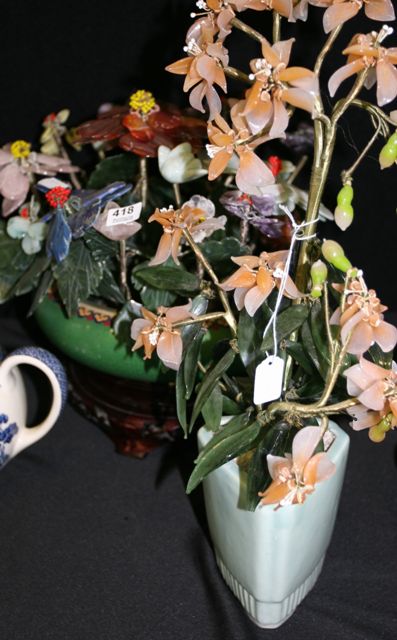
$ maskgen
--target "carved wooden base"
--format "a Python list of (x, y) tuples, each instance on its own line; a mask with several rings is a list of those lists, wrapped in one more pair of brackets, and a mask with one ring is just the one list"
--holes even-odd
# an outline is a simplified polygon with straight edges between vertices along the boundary
[(164, 443), (175, 440), (181, 433), (176, 414), (173, 385), (142, 382), (117, 377), (94, 370), (75, 362), (70, 362), (68, 368), (71, 401), (83, 414), (102, 428), (113, 441), (118, 452), (125, 455), (141, 458)]

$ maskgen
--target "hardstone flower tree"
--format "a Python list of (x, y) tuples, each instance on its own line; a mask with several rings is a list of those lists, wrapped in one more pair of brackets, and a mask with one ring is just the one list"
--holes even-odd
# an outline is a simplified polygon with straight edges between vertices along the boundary
[[(397, 96), (396, 48), (387, 49), (383, 43), (393, 30), (385, 25), (367, 34), (357, 34), (344, 50), (348, 63), (327, 80), (331, 98), (339, 90), (339, 97), (328, 110), (324, 105), (320, 88), (325, 88), (322, 70), (324, 60), (332, 51), (346, 21), (353, 18), (362, 8), (370, 20), (394, 20), (394, 9), (390, 1), (350, 2), (305, 0), (284, 2), (200, 0), (197, 4), (200, 11), (186, 36), (186, 57), (168, 66), (170, 72), (186, 76), (184, 86), (192, 106), (201, 111), (208, 107), (208, 132), (209, 180), (219, 177), (232, 161), (236, 169), (237, 198), (251, 202), (267, 195), (274, 185), (274, 177), (260, 157), (270, 140), (285, 138), (291, 114), (298, 109), (308, 112), (314, 123), (314, 156), (303, 224), (292, 223), (294, 229), (290, 251), (279, 255), (263, 251), (260, 255), (230, 256), (239, 268), (223, 282), (194, 238), (193, 227), (180, 218), (177, 239), (184, 238), (195, 254), (199, 268), (208, 280), (203, 283), (203, 290), (188, 309), (194, 316), (172, 324), (172, 331), (180, 332), (183, 348), (179, 353), (176, 392), (179, 420), (188, 435), (201, 415), (207, 427), (216, 433), (201, 452), (187, 488), (189, 492), (211, 471), (238, 455), (248, 474), (248, 506), (254, 510), (259, 502), (279, 505), (299, 503), (333, 472), (332, 465), (320, 449), (327, 442), (328, 416), (349, 413), (353, 429), (369, 429), (369, 437), (377, 443), (396, 425), (397, 388), (391, 353), (397, 341), (397, 329), (384, 320), (385, 307), (366, 283), (361, 270), (351, 265), (341, 246), (333, 241), (321, 242), (315, 237), (323, 193), (331, 167), (340, 118), (350, 109), (361, 109), (368, 114), (376, 131), (352, 166), (344, 170), (334, 221), (344, 230), (353, 222), (353, 174), (379, 136), (388, 139), (379, 156), (382, 169), (397, 162), (396, 133), (390, 137), (390, 128), (396, 127), (395, 114), (388, 115), (381, 109)], [(324, 9), (324, 30), (329, 33), (312, 69), (293, 66), (293, 39), (282, 40), (283, 20), (308, 19), (308, 4)], [(228, 42), (236, 28), (258, 42), (258, 57), (251, 61), (248, 74), (229, 65)], [(266, 380), (259, 375), (258, 365), (276, 351), (283, 361), (279, 395), (266, 398)], [(240, 13), (248, 9), (273, 13), (273, 42), (240, 20)], [(203, 362), (199, 347), (210, 324), (225, 324), (231, 333), (216, 344), (213, 362)], [(147, 335), (146, 357), (150, 357), (159, 339), (164, 311), (159, 309), (158, 319), (145, 320)], [(221, 100), (219, 92), (227, 93), (227, 77), (238, 78), (246, 86), (238, 98)], [(152, 217), (163, 225), (165, 233), (175, 219), (169, 214), (156, 214)], [(376, 84), (376, 104), (366, 99), (365, 90)], [(351, 75), (355, 79), (343, 95), (338, 86)], [(222, 413), (234, 416), (226, 427), (220, 428)], [(266, 399), (254, 404), (254, 386)], [(228, 292), (234, 290), (234, 303), (229, 299)], [(167, 233), (175, 234), (175, 224)], [(267, 468), (262, 464), (267, 453)]]
[[(10, 219), (0, 221), (0, 303), (13, 296), (34, 292), (30, 313), (34, 312), (47, 295), (59, 302), (68, 316), (86, 313), (88, 308), (99, 310), (99, 317), (113, 317), (116, 337), (130, 350), (131, 340), (123, 329), (126, 320), (132, 321), (140, 304), (144, 313), (156, 314), (156, 309), (174, 308), (187, 293), (192, 299), (202, 286), (202, 266), (197, 263), (182, 230), (187, 228), (194, 242), (214, 263), (221, 278), (228, 276), (233, 268), (229, 256), (248, 252), (247, 244), (260, 240), (263, 249), (269, 237), (281, 247), (285, 246), (291, 231), (278, 204), (304, 201), (307, 195), (293, 184), (295, 166), (272, 155), (263, 163), (248, 146), (241, 145), (240, 154), (242, 160), (237, 177), (243, 189), (250, 179), (253, 162), (265, 173), (266, 194), (257, 196), (255, 205), (267, 218), (249, 226), (247, 218), (254, 216), (254, 200), (235, 190), (224, 206), (233, 216), (216, 215), (215, 202), (229, 191), (229, 184), (237, 169), (232, 153), (226, 152), (229, 166), (222, 166), (218, 176), (211, 172), (211, 182), (204, 181), (211, 163), (204, 148), (207, 126), (204, 119), (173, 105), (158, 103), (152, 93), (141, 88), (130, 95), (127, 106), (101, 105), (97, 118), (69, 130), (65, 127), (70, 112), (65, 109), (44, 118), (41, 153), (33, 153), (29, 143), (19, 140), (0, 151), (0, 192), (3, 196), (3, 211)], [(93, 170), (77, 173), (78, 168), (71, 164), (68, 154), (78, 159), (83, 144), (93, 145), (86, 157), (100, 158)], [(164, 363), (179, 362), (178, 358), (165, 358)], [(172, 328), (172, 336), (180, 335), (180, 328)], [(157, 349), (157, 354), (164, 355), (164, 349)], [(164, 328), (160, 321), (159, 337)], [(161, 340), (166, 347), (171, 341)]]

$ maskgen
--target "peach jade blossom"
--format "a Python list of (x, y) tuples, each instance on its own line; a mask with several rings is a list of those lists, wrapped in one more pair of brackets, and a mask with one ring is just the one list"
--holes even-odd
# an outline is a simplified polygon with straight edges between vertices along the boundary
[(314, 453), (323, 436), (322, 429), (316, 426), (308, 426), (301, 429), (294, 438), (292, 445), (292, 455), (288, 454), (284, 457), (267, 454), (267, 463), (272, 482), (267, 490), (258, 494), (261, 498), (260, 505), (277, 504), (279, 508), (286, 505), (301, 504), (306, 500), (307, 495), (313, 492), (316, 484), (330, 478), (335, 471), (335, 465), (329, 458), (325, 452)]
[(33, 174), (37, 174), (49, 176), (54, 176), (58, 173), (69, 173), (79, 171), (78, 167), (73, 166), (68, 159), (61, 158), (31, 151), (31, 145), (27, 142), (22, 140), (18, 140), (0, 149), (0, 193), (3, 197), (2, 210), (2, 214), (5, 218), (18, 209), (19, 206), (24, 203), (30, 188)]
[[(279, 288), (284, 275), (284, 267), (288, 255), (288, 251), (278, 251), (271, 253), (262, 252), (259, 257), (253, 256), (247, 256), (231, 257), (233, 262), (239, 265), (239, 269), (222, 283), (221, 288), (225, 291), (230, 291), (234, 289), (234, 301), (239, 311), (244, 307), (251, 318), (269, 296), (275, 286)], [(299, 291), (291, 278), (287, 275), (285, 286), (283, 293), (286, 297), (293, 299), (301, 298), (304, 294)]]
[(256, 10), (256, 11), (273, 10), (292, 21), (293, 21), (293, 0), (234, 0), (233, 3), (238, 11), (243, 11), (247, 9)]
[[(369, 71), (365, 86), (370, 89), (375, 82), (377, 83), (377, 102), (379, 106), (383, 106), (394, 100), (397, 95), (397, 71), (395, 67), (397, 63), (397, 48), (393, 47), (388, 49), (379, 45), (376, 32), (365, 35), (360, 33), (354, 37), (350, 44), (342, 53), (348, 56), (348, 63), (336, 71), (329, 80), (328, 86), (331, 97), (333, 97), (342, 82), (351, 76), (365, 70)], [(391, 32), (384, 27), (384, 36)]]
[(340, 324), (342, 345), (347, 343), (347, 352), (354, 355), (362, 355), (376, 342), (385, 353), (391, 351), (397, 343), (397, 328), (383, 320), (383, 312), (387, 310), (386, 306), (382, 305), (374, 290), (368, 290), (363, 280), (359, 278), (354, 280), (350, 283), (343, 313), (338, 308), (331, 318), (331, 324)]
[(309, 4), (316, 4), (317, 7), (322, 5), (317, 4), (316, 0), (294, 0), (293, 13), (293, 19), (298, 20), (306, 21), (308, 16), (308, 8)]
[(391, 425), (394, 429), (397, 424), (397, 372), (393, 369), (386, 369), (361, 357), (358, 363), (344, 371), (344, 375), (347, 379), (347, 391), (350, 396), (357, 397), (360, 403), (356, 406), (349, 408), (348, 412), (354, 419), (351, 425), (354, 430), (360, 430), (373, 427), (391, 413)]
[[(215, 123), (208, 123), (208, 135), (210, 143), (207, 147), (207, 152), (211, 160), (208, 170), (208, 180), (214, 180), (221, 175), (236, 153), (239, 160), (235, 181), (241, 192), (251, 195), (262, 195), (262, 191), (275, 182), (274, 176), (271, 170), (254, 152), (251, 145), (244, 143), (244, 139), (250, 135), (246, 129), (236, 130), (232, 129), (221, 116), (216, 116)], [(256, 139), (255, 144), (261, 142)]]
[(182, 338), (178, 329), (173, 326), (174, 324), (195, 317), (191, 310), (191, 300), (188, 304), (180, 306), (168, 308), (162, 306), (157, 309), (157, 315), (141, 306), (141, 313), (144, 318), (139, 318), (133, 321), (131, 328), (131, 337), (136, 342), (132, 350), (135, 351), (144, 346), (144, 359), (150, 359), (155, 349), (158, 356), (163, 363), (171, 369), (178, 370), (181, 363), (183, 346)]
[(323, 18), (324, 33), (328, 33), (356, 15), (364, 5), (364, 10), (367, 17), (374, 20), (387, 22), (395, 19), (395, 13), (391, 0), (309, 0), (312, 5), (323, 7), (328, 7), (325, 12)]
[(208, 12), (210, 14), (210, 18), (219, 30), (218, 40), (224, 40), (227, 35), (231, 32), (231, 27), (230, 22), (235, 17), (234, 6), (237, 2), (229, 2), (222, 0), (197, 0), (196, 5), (200, 10)]
[(199, 195), (195, 195), (188, 201), (183, 204), (181, 208), (176, 210), (172, 206), (168, 209), (156, 209), (155, 213), (147, 220), (150, 222), (155, 221), (162, 225), (163, 231), (156, 253), (148, 265), (155, 266), (164, 263), (170, 256), (176, 264), (179, 264), (178, 256), (179, 248), (183, 235), (184, 228), (189, 231), (197, 243), (201, 242), (215, 231), (224, 228), (227, 220), (226, 216), (215, 217), (215, 205), (208, 199)]
[(221, 100), (214, 86), (219, 86), (226, 94), (227, 88), (226, 76), (223, 67), (228, 66), (228, 52), (221, 42), (214, 42), (214, 29), (203, 29), (200, 40), (193, 36), (189, 29), (185, 50), (188, 54), (188, 57), (183, 58), (167, 66), (166, 70), (172, 73), (186, 76), (183, 88), (185, 92), (191, 91), (189, 100), (192, 107), (204, 113), (203, 100), (206, 99), (209, 109), (209, 119), (211, 120), (221, 112)]
[(246, 93), (246, 100), (243, 112), (252, 135), (256, 134), (268, 126), (268, 138), (284, 137), (289, 120), (286, 103), (307, 111), (312, 115), (315, 113), (315, 105), (319, 95), (319, 88), (318, 77), (310, 70), (303, 67), (288, 67), (292, 46), (294, 39), (280, 41), (272, 45), (263, 37), (262, 44), (262, 50), (263, 58), (254, 59), (250, 62), (251, 72), (250, 78), (256, 81)]

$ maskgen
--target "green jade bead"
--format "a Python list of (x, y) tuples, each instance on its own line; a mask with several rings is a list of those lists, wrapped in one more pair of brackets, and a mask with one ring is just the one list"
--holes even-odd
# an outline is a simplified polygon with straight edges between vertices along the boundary
[(342, 207), (351, 204), (354, 194), (353, 187), (349, 184), (345, 184), (340, 190), (337, 196), (337, 204)]
[(369, 436), (372, 441), (376, 443), (382, 442), (385, 438), (387, 432), (391, 430), (392, 426), (392, 420), (393, 416), (391, 413), (386, 416), (377, 424), (370, 428), (369, 432)]
[(386, 433), (390, 428), (390, 423), (387, 427), (383, 424), (384, 420), (381, 421), (381, 422), (376, 425), (375, 425), (369, 429), (369, 436), (370, 440), (376, 443), (380, 443), (380, 442), (384, 441), (385, 437), (386, 437)]
[(313, 263), (310, 273), (313, 285), (319, 285), (324, 283), (327, 277), (328, 273), (327, 267), (323, 261), (319, 260)]
[(314, 298), (321, 297), (322, 293), (323, 285), (327, 277), (328, 271), (325, 263), (318, 259), (312, 266), (310, 272), (312, 284), (312, 288), (310, 294)]
[(397, 132), (395, 132), (388, 140), (384, 147), (380, 150), (379, 159), (381, 169), (388, 168), (394, 164), (397, 160)]
[(345, 273), (350, 269), (352, 268), (352, 264), (351, 263), (346, 256), (343, 255), (336, 258), (334, 260), (331, 264), (341, 271)]
[(349, 204), (345, 204), (343, 205), (338, 205), (335, 210), (334, 215), (335, 222), (340, 229), (345, 230), (350, 226), (353, 220), (354, 216), (354, 211), (353, 207)]
[(332, 240), (325, 240), (322, 246), (322, 253), (326, 260), (336, 268), (344, 272), (346, 272), (353, 267), (348, 259), (344, 254), (344, 249), (336, 242)]
[(313, 298), (320, 298), (322, 295), (322, 286), (320, 285), (314, 285), (310, 292), (310, 296)]

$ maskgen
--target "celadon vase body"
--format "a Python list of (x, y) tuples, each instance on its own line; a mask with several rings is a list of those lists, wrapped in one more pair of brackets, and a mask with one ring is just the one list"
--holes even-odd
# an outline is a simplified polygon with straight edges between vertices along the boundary
[[(274, 505), (258, 506), (254, 513), (242, 508), (246, 476), (234, 460), (211, 473), (203, 482), (206, 510), (217, 563), (224, 579), (245, 609), (249, 617), (259, 626), (265, 628), (276, 628), (287, 620), (314, 585), (320, 573), (333, 530), (344, 476), (349, 446), (349, 436), (334, 423), (330, 421), (330, 428), (335, 438), (327, 453), (336, 466), (336, 473), (329, 479), (316, 485), (315, 490), (302, 505), (290, 505), (275, 510)], [(203, 447), (211, 437), (210, 432), (203, 428), (198, 433), (199, 447)]]

